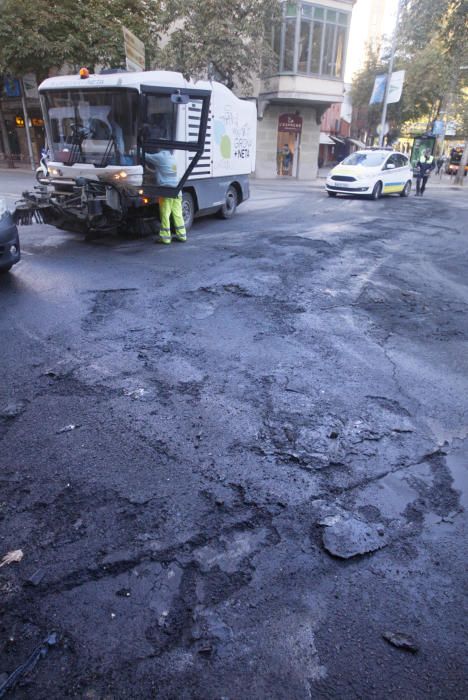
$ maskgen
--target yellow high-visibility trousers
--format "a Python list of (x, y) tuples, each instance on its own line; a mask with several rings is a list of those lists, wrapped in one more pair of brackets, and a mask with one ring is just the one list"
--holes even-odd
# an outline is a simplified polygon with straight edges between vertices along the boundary
[(173, 219), (175, 230), (175, 235), (178, 240), (182, 241), (186, 241), (186, 231), (182, 211), (182, 196), (180, 193), (179, 196), (175, 198), (171, 198), (161, 197), (159, 200), (159, 206), (161, 223), (160, 234), (160, 239), (165, 243), (171, 243), (171, 214)]

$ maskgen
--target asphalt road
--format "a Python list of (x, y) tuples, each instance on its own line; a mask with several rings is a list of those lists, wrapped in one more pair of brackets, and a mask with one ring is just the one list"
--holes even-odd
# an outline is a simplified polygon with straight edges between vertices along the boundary
[[(256, 183), (251, 198), (231, 222), (210, 218), (196, 222), (187, 243), (156, 247), (149, 239), (88, 241), (43, 225), (20, 229), (24, 259), (0, 281), (1, 309), (0, 459), (1, 463), (0, 556), (21, 548), (23, 560), (1, 567), (0, 683), (54, 631), (59, 637), (10, 695), (15, 698), (158, 699), (455, 699), (468, 697), (462, 588), (465, 573), (468, 440), (468, 193), (429, 185), (425, 198), (386, 198), (377, 202), (327, 198), (321, 188), (308, 184)], [(27, 176), (0, 173), (0, 190), (14, 196)]]

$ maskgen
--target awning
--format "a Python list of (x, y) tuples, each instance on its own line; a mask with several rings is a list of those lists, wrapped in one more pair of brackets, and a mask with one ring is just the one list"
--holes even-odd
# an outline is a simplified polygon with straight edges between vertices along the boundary
[(348, 137), (347, 140), (348, 141), (356, 146), (361, 149), (366, 147), (366, 146), (362, 141)]
[(332, 135), (330, 137), (335, 143), (344, 144), (345, 144), (345, 140), (343, 138)]
[(327, 145), (335, 145), (335, 144), (326, 133), (322, 132), (320, 132), (319, 141), (320, 144)]

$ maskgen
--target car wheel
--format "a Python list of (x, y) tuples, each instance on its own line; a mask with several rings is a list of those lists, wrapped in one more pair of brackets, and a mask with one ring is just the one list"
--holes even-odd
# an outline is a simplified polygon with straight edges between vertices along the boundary
[(238, 203), (238, 193), (236, 189), (233, 185), (230, 185), (227, 190), (224, 202), (219, 212), (219, 216), (224, 219), (229, 219), (233, 217), (236, 211)]
[(328, 191), (327, 192), (328, 196), (331, 197), (336, 197), (337, 195), (337, 193), (336, 192)]
[(401, 193), (400, 194), (401, 197), (408, 197), (410, 194), (412, 184), (411, 180), (408, 180), (405, 185)]
[(187, 232), (191, 229), (194, 220), (195, 214), (195, 208), (193, 196), (190, 192), (183, 192), (182, 199), (182, 211), (185, 227)]
[(382, 193), (382, 184), (379, 180), (375, 185), (371, 194), (370, 197), (373, 200), (377, 200), (381, 197)]

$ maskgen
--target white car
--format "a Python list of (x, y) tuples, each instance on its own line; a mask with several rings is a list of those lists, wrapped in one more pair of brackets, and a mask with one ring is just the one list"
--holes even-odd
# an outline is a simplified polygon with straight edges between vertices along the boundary
[(365, 196), (375, 200), (379, 199), (383, 195), (397, 193), (406, 198), (410, 194), (412, 182), (412, 171), (408, 157), (401, 153), (390, 150), (370, 148), (356, 151), (331, 170), (326, 181), (327, 194), (331, 197), (336, 197), (338, 193)]

